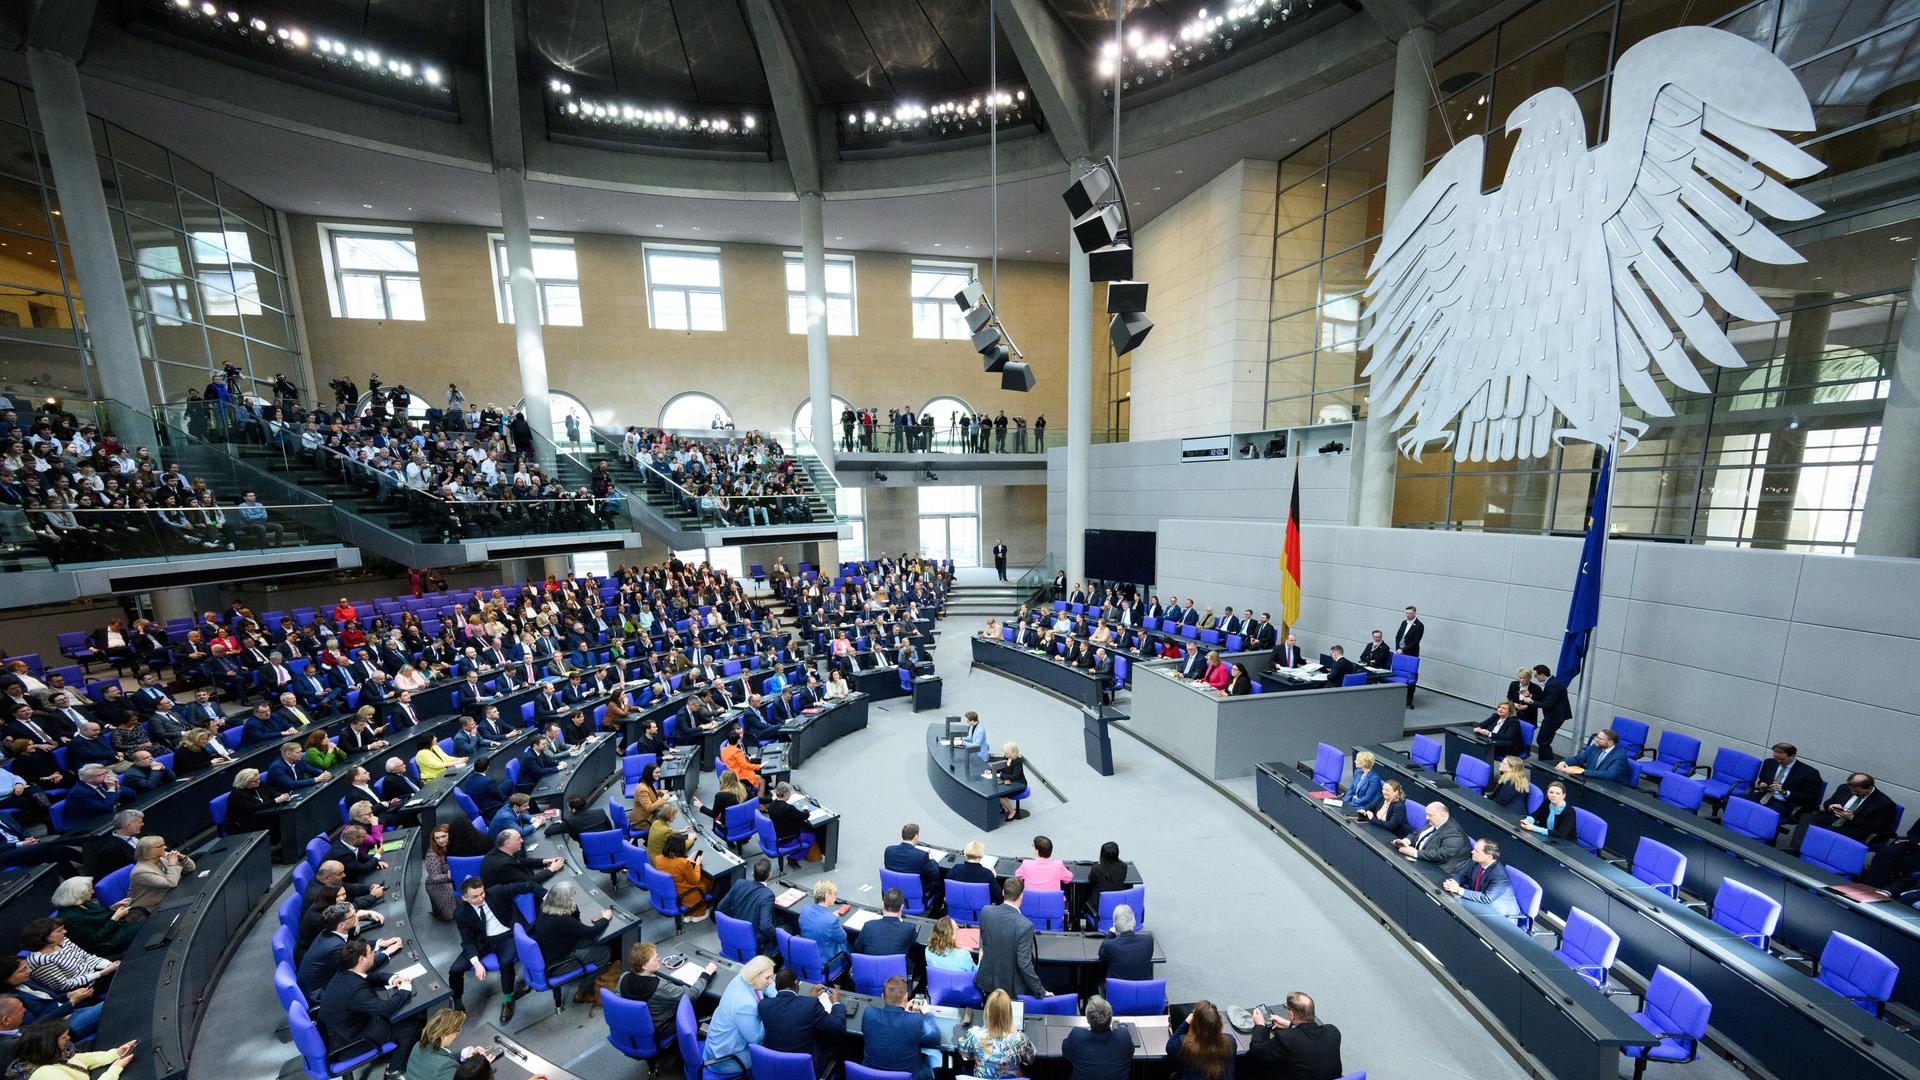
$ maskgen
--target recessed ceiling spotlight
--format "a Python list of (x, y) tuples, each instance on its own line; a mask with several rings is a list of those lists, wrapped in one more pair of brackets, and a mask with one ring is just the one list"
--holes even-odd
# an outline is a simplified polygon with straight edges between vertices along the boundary
[(363, 209), (374, 209), (374, 204), (362, 204)]

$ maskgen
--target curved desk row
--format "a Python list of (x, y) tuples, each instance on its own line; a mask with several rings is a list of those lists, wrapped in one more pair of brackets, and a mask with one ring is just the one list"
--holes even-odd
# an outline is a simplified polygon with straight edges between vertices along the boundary
[(804, 711), (801, 716), (783, 725), (781, 732), (789, 739), (788, 764), (795, 769), (830, 743), (844, 736), (867, 728), (869, 720), (869, 697), (863, 693), (852, 693), (845, 699), (819, 706), (817, 711)]
[(203, 1006), (247, 927), (266, 903), (273, 882), (266, 835), (254, 833), (218, 839), (193, 857), (198, 870), (184, 879), (147, 918), (127, 951), (104, 1000), (99, 1027), (111, 1041), (138, 1040), (139, 1046), (134, 1062), (123, 1074), (127, 1080), (176, 1080), (187, 1075), (189, 1055), (201, 1023)]
[(1073, 704), (1096, 706), (1100, 704), (1102, 691), (1107, 681), (1087, 671), (1070, 666), (1050, 654), (1034, 652), (997, 639), (988, 639), (975, 635), (971, 638), (972, 666), (992, 670)]
[(1583, 847), (1540, 836), (1517, 826), (1517, 814), (1434, 773), (1421, 771), (1398, 752), (1372, 746), (1382, 777), (1399, 780), (1410, 800), (1445, 803), (1472, 836), (1498, 838), (1503, 862), (1536, 880), (1543, 892), (1542, 910), (1561, 915), (1576, 905), (1621, 935), (1618, 960), (1646, 980), (1661, 965), (1688, 980), (1713, 1002), (1712, 1029), (1782, 1080), (1842, 1075), (1854, 1078), (1920, 1075), (1920, 1040), (1891, 1026), (1782, 960)]
[(991, 776), (981, 775), (989, 771), (976, 755), (954, 746), (945, 724), (928, 724), (926, 731), (926, 769), (930, 784), (943, 803), (980, 831), (992, 831), (1004, 823), (998, 800), (1020, 793), (1020, 785), (1003, 784)]

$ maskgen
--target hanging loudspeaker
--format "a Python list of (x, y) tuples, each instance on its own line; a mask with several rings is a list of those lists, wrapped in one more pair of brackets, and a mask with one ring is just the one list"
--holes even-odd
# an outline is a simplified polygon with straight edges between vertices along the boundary
[(1143, 312), (1116, 313), (1110, 322), (1109, 335), (1116, 355), (1124, 355), (1139, 347), (1155, 324)]
[(999, 326), (990, 324), (972, 333), (972, 342), (977, 352), (984, 352), (1000, 340), (1001, 332)]
[(995, 317), (995, 313), (991, 305), (984, 303), (967, 311), (965, 316), (970, 332), (978, 332), (990, 324)]
[(1107, 293), (1107, 312), (1111, 314), (1144, 312), (1147, 307), (1148, 283), (1139, 281), (1118, 280), (1110, 282)]
[(1133, 270), (1133, 251), (1129, 244), (1119, 243), (1088, 252), (1088, 277), (1090, 281), (1111, 281), (1131, 279)]
[(1074, 235), (1082, 250), (1089, 253), (1116, 243), (1120, 237), (1123, 226), (1122, 212), (1117, 205), (1108, 205), (1090, 211), (1076, 218), (1071, 225)]
[(993, 344), (982, 352), (984, 371), (988, 373), (999, 373), (1008, 365), (1011, 355), (1009, 349), (1003, 344)]
[(1001, 389), (1024, 393), (1032, 390), (1036, 382), (1034, 374), (1030, 366), (1024, 362), (1013, 361), (1007, 363), (1001, 371), (1002, 378)]
[(986, 295), (984, 288), (978, 281), (970, 283), (953, 297), (957, 306), (964, 310), (970, 310), (979, 306), (985, 301)]
[(1112, 180), (1104, 169), (1097, 169), (1086, 174), (1063, 194), (1063, 198), (1072, 215), (1077, 218), (1085, 214), (1106, 198), (1112, 190)]

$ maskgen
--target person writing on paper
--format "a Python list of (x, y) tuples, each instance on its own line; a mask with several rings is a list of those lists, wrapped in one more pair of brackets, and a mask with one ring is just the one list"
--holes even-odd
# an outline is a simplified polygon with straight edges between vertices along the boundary
[(1564, 840), (1574, 840), (1576, 835), (1576, 817), (1567, 801), (1567, 788), (1563, 782), (1556, 780), (1547, 784), (1545, 800), (1538, 813), (1521, 818), (1520, 824), (1534, 833)]
[(1521, 912), (1504, 865), (1499, 862), (1500, 849), (1496, 840), (1482, 839), (1476, 842), (1470, 854), (1470, 865), (1442, 882), (1442, 890), (1467, 902), (1486, 904), (1500, 914), (1515, 918)]
[(1286, 635), (1284, 645), (1275, 652), (1274, 665), (1279, 668), (1297, 668), (1314, 664), (1307, 657), (1297, 640), (1297, 636), (1291, 632)]

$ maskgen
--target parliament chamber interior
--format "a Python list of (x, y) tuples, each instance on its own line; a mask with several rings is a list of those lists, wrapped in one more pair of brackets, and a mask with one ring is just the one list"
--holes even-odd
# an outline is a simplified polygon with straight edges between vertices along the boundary
[(1866, 0), (20, 0), (0, 4), (0, 935), (0, 1080), (1358, 1080), (1920, 1078), (1920, 321), (1911, 316), (1920, 214), (1920, 9)]

